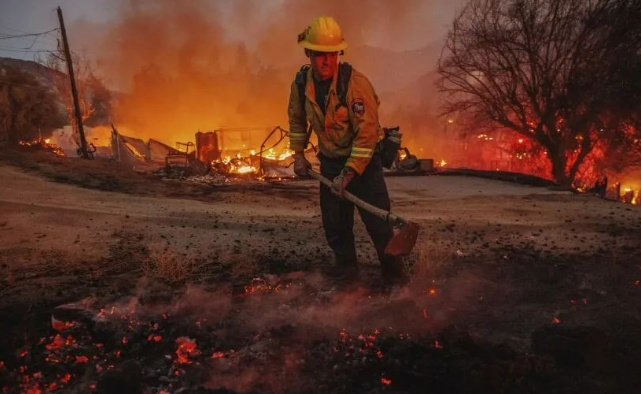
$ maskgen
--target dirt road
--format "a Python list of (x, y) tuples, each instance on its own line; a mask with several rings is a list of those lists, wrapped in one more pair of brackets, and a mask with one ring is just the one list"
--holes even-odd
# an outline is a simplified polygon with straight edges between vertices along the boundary
[[(0, 163), (0, 312), (4, 318), (0, 359), (11, 357), (13, 350), (47, 332), (49, 313), (54, 306), (90, 297), (113, 300), (134, 294), (142, 277), (148, 278), (170, 298), (183, 292), (188, 283), (214, 291), (248, 283), (255, 277), (287, 275), (293, 272), (323, 272), (331, 263), (331, 254), (324, 240), (317, 201), (318, 186), (310, 181), (292, 183), (283, 188), (233, 189), (194, 193), (192, 186), (157, 185), (163, 181), (140, 177), (129, 191), (116, 187), (111, 191), (93, 189), (86, 175), (76, 182), (66, 179), (64, 184), (51, 181), (46, 172), (24, 169)], [(617, 353), (621, 348), (641, 348), (641, 339), (629, 339), (630, 330), (641, 328), (641, 251), (641, 209), (591, 197), (483, 179), (451, 176), (387, 178), (395, 212), (418, 222), (423, 227), (415, 253), (408, 261), (414, 280), (404, 297), (414, 298), (436, 312), (429, 328), (432, 333), (450, 326), (464, 326), (480, 338), (524, 351), (531, 348), (533, 331), (556, 323), (568, 327), (595, 327), (607, 334), (612, 344), (607, 350), (613, 365), (630, 362), (630, 355)], [(360, 286), (374, 290), (378, 272), (373, 249), (360, 222), (356, 223), (356, 235), (363, 272)], [(339, 285), (328, 280), (323, 285), (329, 291)], [(424, 297), (426, 289), (433, 289), (435, 297)]]

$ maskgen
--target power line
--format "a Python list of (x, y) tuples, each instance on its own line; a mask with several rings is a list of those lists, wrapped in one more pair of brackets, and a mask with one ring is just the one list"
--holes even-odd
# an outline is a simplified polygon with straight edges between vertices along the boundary
[(26, 36), (15, 39), (15, 41), (5, 41), (6, 43), (10, 42), (12, 43), (16, 42), (16, 45), (20, 45), (19, 43), (24, 42), (22, 41), (29, 42), (34, 42), (39, 43), (45, 45), (58, 45), (58, 40), (52, 36), (48, 35), (41, 35), (39, 36), (33, 36), (35, 37)]
[(42, 36), (52, 32), (55, 31), (59, 30), (59, 28), (55, 28), (48, 31), (43, 32), (39, 33), (28, 33), (17, 35), (4, 36), (0, 37), (0, 41), (2, 39), (12, 39), (24, 37)]
[(52, 52), (54, 51), (48, 50), (40, 50), (21, 48), (8, 48), (0, 47), (0, 51), (16, 52), (27, 53), (31, 53), (48, 52)]

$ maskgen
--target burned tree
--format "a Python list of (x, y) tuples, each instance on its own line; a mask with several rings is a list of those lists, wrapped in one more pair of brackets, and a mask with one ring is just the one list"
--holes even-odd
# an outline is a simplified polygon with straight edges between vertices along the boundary
[[(449, 33), (439, 65), (439, 88), (446, 96), (444, 107), (446, 113), (458, 113), (470, 120), (474, 127), (490, 130), (508, 129), (541, 146), (551, 165), (551, 175), (560, 185), (571, 186), (584, 162), (598, 144), (605, 146), (627, 140), (637, 132), (629, 122), (641, 108), (638, 100), (641, 90), (639, 75), (641, 68), (641, 0), (472, 0), (457, 16)], [(632, 144), (635, 149), (641, 149), (638, 140)]]
[(5, 141), (11, 144), (17, 144), (20, 140), (36, 139), (40, 132), (47, 134), (51, 130), (64, 124), (64, 119), (59, 110), (53, 93), (30, 74), (17, 68), (9, 66), (0, 67), (0, 142)]
[[(92, 127), (100, 125), (105, 125), (111, 123), (112, 103), (111, 92), (106, 88), (102, 79), (96, 75), (96, 71), (92, 62), (85, 56), (72, 54), (77, 79), (78, 93), (82, 123)], [(45, 64), (49, 68), (58, 72), (56, 73), (49, 73), (46, 75), (59, 92), (67, 110), (69, 123), (73, 125), (75, 121), (73, 114), (73, 102), (68, 77), (66, 73), (64, 60), (57, 54), (52, 52), (46, 59)]]

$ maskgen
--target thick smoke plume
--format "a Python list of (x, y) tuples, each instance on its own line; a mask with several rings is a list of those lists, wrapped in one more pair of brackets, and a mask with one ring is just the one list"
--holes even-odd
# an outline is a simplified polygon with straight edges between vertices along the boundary
[(278, 125), (287, 126), (286, 108), (291, 82), (296, 71), (306, 61), (302, 49), (297, 46), (296, 37), (316, 15), (332, 15), (338, 20), (350, 45), (344, 59), (366, 74), (372, 81), (383, 102), (381, 110), (383, 125), (402, 125), (411, 145), (426, 144), (428, 134), (442, 129), (435, 119), (435, 97), (432, 79), (444, 32), (456, 5), (443, 0), (434, 1), (410, 0), (387, 2), (372, 0), (354, 2), (297, 0), (261, 1), (254, 0), (218, 1), (197, 0), (178, 4), (172, 1), (124, 0), (119, 4), (119, 19), (105, 25), (91, 26), (86, 23), (76, 29), (77, 39), (96, 60), (107, 82), (124, 92), (115, 105), (115, 119), (120, 131), (144, 138), (156, 138), (169, 143), (194, 140), (194, 132), (224, 128), (262, 128), (252, 136), (252, 145), (258, 145), (266, 129)]

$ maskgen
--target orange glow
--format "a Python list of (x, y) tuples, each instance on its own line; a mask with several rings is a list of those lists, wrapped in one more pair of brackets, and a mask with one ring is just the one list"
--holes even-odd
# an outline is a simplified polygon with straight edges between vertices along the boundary
[(196, 342), (192, 339), (187, 337), (181, 337), (176, 340), (176, 343), (178, 346), (175, 352), (177, 357), (175, 361), (179, 364), (190, 364), (193, 362), (188, 358), (191, 356), (195, 356), (200, 354), (197, 348)]
[(257, 172), (257, 169), (255, 167), (247, 165), (245, 165), (233, 169), (232, 172), (240, 174), (244, 174), (255, 173)]
[(58, 320), (52, 317), (51, 322), (52, 328), (57, 331), (63, 331), (70, 328), (74, 327), (75, 323), (73, 322), (67, 322)]
[(285, 149), (284, 151), (279, 154), (277, 154), (275, 150), (272, 148), (267, 151), (264, 155), (265, 158), (272, 160), (281, 161), (286, 159), (294, 154), (294, 152), (293, 151), (289, 149)]
[(54, 337), (54, 338), (52, 342), (46, 345), (45, 348), (48, 350), (58, 349), (63, 347), (65, 345), (65, 341), (63, 337), (58, 334)]
[(381, 377), (381, 382), (384, 386), (388, 386), (392, 384), (392, 380), (390, 379), (384, 378), (386, 377)]
[(440, 167), (445, 167), (447, 165), (447, 161), (446, 163), (445, 159), (441, 159), (440, 164), (439, 162)]
[(19, 145), (29, 148), (39, 147), (43, 149), (51, 152), (57, 155), (62, 157), (66, 156), (64, 152), (61, 148), (54, 144), (50, 144), (50, 139), (36, 139), (38, 140), (26, 141), (19, 141)]

